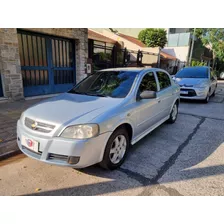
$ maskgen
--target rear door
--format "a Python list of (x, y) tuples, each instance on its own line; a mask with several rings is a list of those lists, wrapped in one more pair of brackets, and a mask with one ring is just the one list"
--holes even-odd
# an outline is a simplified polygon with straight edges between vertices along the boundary
[(159, 90), (157, 94), (158, 105), (159, 110), (158, 119), (161, 120), (168, 116), (170, 113), (171, 108), (175, 98), (174, 91), (172, 87), (172, 82), (171, 84), (170, 76), (166, 73), (162, 71), (156, 71), (156, 75), (158, 80), (159, 86)]
[(148, 129), (157, 122), (158, 104), (157, 99), (139, 99), (139, 95), (144, 91), (148, 90), (149, 91), (153, 91), (157, 92), (158, 90), (158, 85), (155, 76), (153, 72), (147, 72), (142, 79), (138, 88), (135, 110), (136, 110), (137, 120), (136, 136), (142, 133)]

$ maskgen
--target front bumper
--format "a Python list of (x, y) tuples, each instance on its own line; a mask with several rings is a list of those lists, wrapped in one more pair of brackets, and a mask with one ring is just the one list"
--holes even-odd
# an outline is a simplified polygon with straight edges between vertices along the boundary
[[(82, 168), (90, 166), (97, 163), (101, 162), (103, 157), (105, 147), (108, 140), (112, 132), (103, 133), (96, 137), (89, 139), (82, 140), (68, 139), (63, 138), (59, 137), (54, 137), (42, 136), (37, 133), (31, 130), (30, 131), (21, 124), (20, 119), (17, 123), (17, 142), (18, 146), (23, 153), (32, 158), (51, 164), (66, 166), (77, 168)], [(21, 142), (22, 136), (32, 139), (39, 142), (39, 148), (38, 153), (31, 150), (22, 145)], [(74, 162), (75, 160), (75, 164), (70, 164), (72, 158)]]
[[(180, 98), (183, 99), (189, 99), (202, 100), (206, 99), (208, 92), (209, 92), (209, 88), (187, 88), (181, 87), (180, 92)], [(184, 92), (188, 92), (188, 94), (181, 94)]]

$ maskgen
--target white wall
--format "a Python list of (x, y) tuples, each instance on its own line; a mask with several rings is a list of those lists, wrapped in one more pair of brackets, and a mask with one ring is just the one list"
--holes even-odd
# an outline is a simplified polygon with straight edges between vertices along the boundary
[[(145, 47), (141, 47), (134, 43), (127, 40), (126, 39), (119, 36), (109, 31), (105, 30), (103, 30), (103, 35), (107, 36), (107, 37), (117, 41), (118, 42), (122, 44), (124, 48), (126, 48), (130, 50), (136, 51), (140, 50), (151, 53), (154, 53), (158, 54), (159, 52), (159, 48), (157, 47), (153, 48)], [(149, 55), (144, 55), (143, 58), (142, 62), (148, 64), (153, 63), (157, 63), (158, 57), (159, 56)], [(136, 56), (137, 55), (133, 54), (132, 58)]]
[[(136, 38), (138, 38), (138, 35), (141, 30), (146, 29), (144, 28), (114, 28), (112, 29), (116, 30), (121, 33), (124, 34), (135, 37)], [(90, 28), (98, 32), (103, 33), (104, 30), (110, 31), (110, 29), (108, 28)]]
[(187, 62), (188, 54), (189, 50), (189, 46), (184, 46), (186, 47), (166, 47), (163, 49), (162, 50), (162, 51), (171, 55), (174, 56), (181, 61), (183, 61)]

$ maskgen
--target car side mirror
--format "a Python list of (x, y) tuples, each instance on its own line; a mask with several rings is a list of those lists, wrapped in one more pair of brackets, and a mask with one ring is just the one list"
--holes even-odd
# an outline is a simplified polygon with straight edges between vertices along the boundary
[(156, 92), (154, 91), (143, 91), (140, 95), (140, 99), (151, 99), (156, 98)]

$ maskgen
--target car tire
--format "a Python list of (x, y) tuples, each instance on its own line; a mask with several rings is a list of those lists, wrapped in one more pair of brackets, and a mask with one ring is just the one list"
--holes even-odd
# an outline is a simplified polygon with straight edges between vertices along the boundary
[[(122, 127), (113, 132), (108, 141), (106, 145), (104, 154), (102, 162), (99, 163), (100, 166), (105, 169), (113, 170), (118, 168), (121, 166), (125, 159), (129, 148), (130, 146), (130, 141), (128, 133), (126, 129)], [(116, 143), (117, 145), (119, 140), (119, 145), (116, 146)], [(116, 157), (118, 158), (116, 161)], [(123, 140), (123, 145), (122, 143)]]
[(207, 97), (203, 100), (203, 103), (207, 104), (208, 103), (210, 98), (209, 93), (208, 91)]
[(212, 95), (212, 97), (214, 97), (216, 93), (217, 84)]
[(176, 102), (173, 106), (172, 110), (171, 111), (169, 119), (166, 121), (171, 124), (172, 124), (176, 121), (178, 114), (178, 103)]

